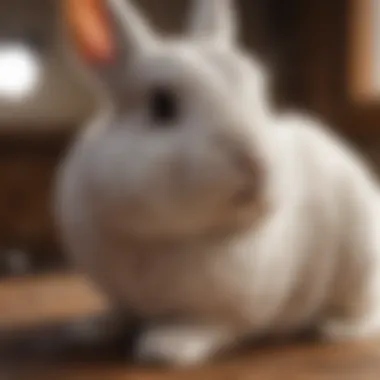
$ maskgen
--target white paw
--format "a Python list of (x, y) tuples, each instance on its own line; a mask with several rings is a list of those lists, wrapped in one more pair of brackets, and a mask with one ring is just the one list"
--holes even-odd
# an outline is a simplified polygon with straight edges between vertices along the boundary
[(158, 362), (175, 366), (184, 367), (192, 366), (200, 364), (208, 359), (214, 352), (214, 345), (215, 341), (211, 339), (207, 332), (194, 330), (181, 327), (166, 327), (161, 326), (152, 328), (143, 333), (138, 342), (135, 353), (138, 360), (152, 362)]
[(375, 321), (363, 319), (364, 320), (340, 320), (330, 320), (325, 323), (321, 326), (320, 331), (322, 336), (325, 340), (335, 342), (352, 340), (374, 338), (372, 337), (380, 336), (380, 320)]

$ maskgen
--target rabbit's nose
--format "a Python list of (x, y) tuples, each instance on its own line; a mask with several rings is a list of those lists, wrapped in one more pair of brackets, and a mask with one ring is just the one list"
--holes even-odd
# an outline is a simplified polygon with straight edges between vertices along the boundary
[(234, 174), (235, 179), (233, 187), (232, 203), (239, 207), (256, 201), (263, 187), (264, 177), (264, 162), (260, 158), (259, 151), (253, 142), (251, 143), (252, 138), (248, 136), (226, 133), (218, 135), (216, 140), (219, 148), (223, 153), (228, 161), (231, 168)]
[(232, 198), (233, 203), (237, 206), (243, 206), (246, 204), (254, 202), (258, 196), (263, 184), (263, 179), (262, 166), (258, 157), (251, 153), (241, 152), (234, 152), (232, 157), (234, 166), (238, 172), (238, 182), (236, 190)]

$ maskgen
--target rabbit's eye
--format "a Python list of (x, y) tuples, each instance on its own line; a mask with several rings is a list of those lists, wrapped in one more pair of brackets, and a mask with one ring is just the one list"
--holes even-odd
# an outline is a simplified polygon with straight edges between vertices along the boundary
[(178, 99), (173, 92), (163, 88), (157, 88), (151, 93), (149, 101), (149, 111), (151, 115), (152, 121), (159, 126), (166, 123), (172, 123), (178, 116)]

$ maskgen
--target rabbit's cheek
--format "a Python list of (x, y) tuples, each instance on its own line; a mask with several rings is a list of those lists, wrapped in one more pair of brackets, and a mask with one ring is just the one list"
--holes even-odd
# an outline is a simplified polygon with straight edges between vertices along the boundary
[(235, 165), (224, 152), (217, 150), (213, 150), (212, 147), (206, 147), (201, 151), (193, 152), (187, 156), (174, 161), (171, 166), (171, 179), (173, 186), (173, 196), (182, 197), (184, 201), (190, 201), (194, 205), (209, 206), (217, 203), (220, 207), (230, 199), (231, 194), (235, 192), (237, 187), (240, 187), (242, 182), (241, 175)]

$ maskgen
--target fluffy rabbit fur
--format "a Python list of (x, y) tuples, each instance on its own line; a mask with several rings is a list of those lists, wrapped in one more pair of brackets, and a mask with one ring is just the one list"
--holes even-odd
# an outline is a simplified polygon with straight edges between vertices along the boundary
[(87, 65), (106, 91), (108, 102), (93, 122), (82, 131), (70, 150), (59, 173), (57, 205), (57, 215), (64, 243), (70, 256), (115, 302), (129, 312), (152, 321), (137, 343), (136, 352), (141, 359), (159, 360), (174, 365), (192, 365), (201, 363), (249, 336), (290, 333), (309, 326), (316, 326), (326, 338), (336, 340), (368, 337), (380, 331), (380, 215), (378, 186), (373, 176), (352, 150), (316, 121), (300, 115), (277, 115), (271, 108), (267, 99), (266, 77), (260, 65), (237, 45), (233, 0), (195, 0), (188, 32), (184, 38), (172, 39), (154, 32), (148, 22), (128, 1), (109, 0), (107, 7), (118, 44), (117, 59), (105, 65)]

